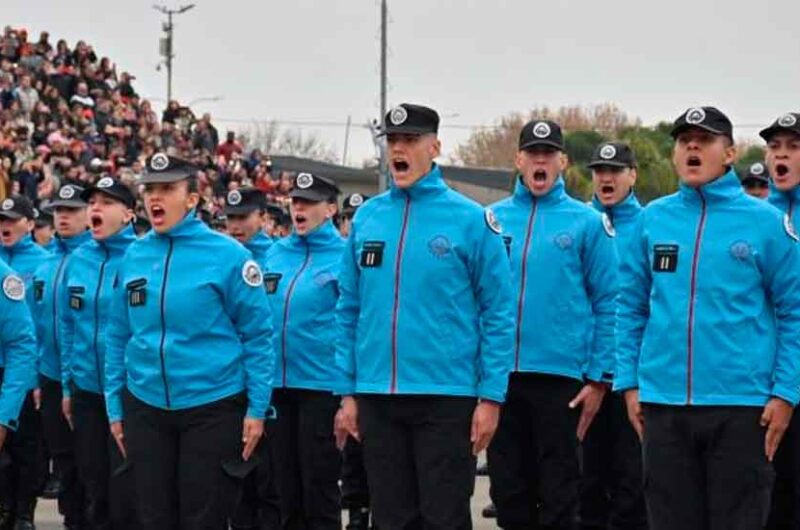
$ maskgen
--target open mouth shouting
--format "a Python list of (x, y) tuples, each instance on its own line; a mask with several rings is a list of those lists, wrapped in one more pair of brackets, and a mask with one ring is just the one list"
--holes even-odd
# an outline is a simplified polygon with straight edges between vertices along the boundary
[(0, 240), (1, 238), (3, 244), (6, 245), (10, 245), (12, 242), (13, 235), (11, 230), (6, 228), (5, 228), (0, 231)]
[(407, 174), (410, 168), (408, 160), (403, 157), (394, 157), (391, 161), (392, 168), (393, 172), (396, 176), (403, 176)]
[(702, 166), (702, 162), (699, 156), (692, 155), (688, 157), (687, 162), (687, 166), (691, 168), (698, 168)]
[(149, 213), (150, 221), (153, 226), (161, 226), (165, 223), (166, 217), (166, 211), (163, 206), (156, 204), (150, 205)]
[(304, 214), (296, 213), (293, 217), (294, 224), (296, 228), (300, 231), (302, 231), (307, 228), (308, 218)]
[(89, 221), (92, 233), (95, 234), (100, 233), (104, 225), (104, 221), (103, 216), (97, 213), (94, 213), (90, 215)]

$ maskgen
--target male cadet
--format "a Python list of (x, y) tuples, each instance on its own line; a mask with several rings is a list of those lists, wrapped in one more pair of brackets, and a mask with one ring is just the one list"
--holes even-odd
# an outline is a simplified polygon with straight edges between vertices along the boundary
[(770, 205), (744, 194), (732, 165), (736, 156), (731, 121), (715, 107), (690, 108), (675, 121), (673, 161), (681, 181), (678, 192), (650, 203), (637, 220), (631, 242), (622, 258), (617, 324), (618, 350), (615, 390), (624, 391), (630, 420), (642, 440), (646, 503), (651, 530), (755, 530), (763, 528), (767, 516), (773, 471), (770, 464), (800, 395), (800, 260), (797, 247), (797, 235), (790, 219)]
[(750, 165), (746, 174), (742, 177), (741, 182), (744, 191), (749, 195), (759, 199), (767, 199), (770, 193), (769, 187), (770, 177), (764, 164), (759, 161)]
[[(800, 200), (800, 113), (785, 113), (770, 126), (759, 133), (767, 143), (766, 152), (766, 163), (773, 178), (773, 186), (768, 201), (789, 216), (788, 220), (795, 227), (800, 220), (800, 209), (796, 206)], [(767, 529), (800, 529), (800, 425), (797, 417), (793, 417), (785, 437), (776, 455), (775, 462), (776, 477), (772, 501), (772, 509)]]
[[(580, 514), (581, 526), (584, 530), (595, 529), (643, 529), (647, 526), (642, 484), (641, 449), (639, 440), (628, 420), (624, 397), (618, 393), (608, 393), (582, 444), (583, 457)], [(588, 165), (591, 170), (594, 193), (592, 203), (596, 210), (606, 215), (616, 231), (615, 240), (619, 256), (623, 255), (631, 237), (635, 223), (642, 209), (633, 191), (637, 176), (637, 164), (635, 154), (628, 144), (608, 141), (597, 146)]]
[(49, 251), (53, 251), (56, 245), (54, 238), (55, 234), (53, 216), (51, 212), (46, 211), (41, 207), (34, 210), (35, 223), (32, 235), (37, 244)]
[(474, 486), (475, 456), (488, 445), (495, 431), (512, 361), (513, 329), (513, 305), (507, 256), (494, 214), (449, 188), (434, 161), (442, 148), (437, 136), (439, 116), (433, 109), (405, 103), (388, 112), (385, 120), (390, 170), (393, 178), (391, 189), (369, 200), (356, 213), (343, 258), (336, 318), (340, 333), (336, 343), (337, 364), (342, 370), (342, 407), (336, 417), (337, 440), (341, 446), (349, 434), (362, 441), (375, 522), (382, 529), (428, 528), (471, 529), (470, 498)]
[[(39, 404), (34, 402), (34, 395), (24, 399), (15, 435), (11, 441), (10, 448), (13, 454), (12, 465), (6, 473), (0, 473), (0, 528), (4, 528), (3, 521), (5, 514), (15, 514), (19, 525), (22, 529), (27, 524), (32, 524), (40, 482), (39, 463), (39, 419), (35, 411)], [(24, 282), (29, 311), (32, 306), (32, 283), (35, 270), (48, 257), (48, 252), (34, 242), (31, 235), (34, 223), (34, 209), (28, 198), (21, 196), (13, 196), (4, 200), (0, 204), (0, 260), (5, 262)], [(26, 391), (32, 391), (37, 385), (35, 374), (28, 379)], [(3, 360), (0, 356), (0, 368)]]
[[(35, 458), (31, 463), (35, 466), (30, 470), (28, 462), (23, 463), (18, 460), (20, 446), (15, 439), (18, 435), (23, 421), (29, 423), (37, 421), (35, 416), (23, 419), (25, 415), (33, 413), (29, 391), (36, 376), (36, 343), (33, 324), (28, 306), (25, 302), (26, 289), (24, 281), (4, 262), (0, 259), (0, 283), (2, 290), (0, 297), (0, 360), (4, 361), (0, 369), (0, 500), (0, 525), (5, 529), (26, 530), (33, 529), (33, 507), (29, 504), (32, 500), (35, 507), (35, 495), (30, 499), (30, 491), (21, 492), (13, 480), (16, 473), (34, 477), (37, 473)], [(14, 499), (25, 504), (6, 506), (5, 501)], [(34, 453), (36, 448), (34, 437)]]
[(358, 193), (353, 193), (345, 198), (343, 202), (341, 212), (339, 216), (339, 230), (343, 238), (349, 237), (353, 218), (357, 209), (364, 204), (365, 201), (369, 199), (369, 197)]
[[(262, 528), (278, 528), (280, 524), (279, 506), (270, 464), (268, 439), (264, 438), (255, 450), (260, 460), (255, 471), (250, 473), (244, 480), (240, 500), (231, 519), (231, 526), (233, 530), (258, 528), (260, 523)], [(262, 271), (266, 271), (266, 253), (273, 243), (263, 230), (268, 215), (266, 198), (263, 192), (255, 188), (246, 187), (231, 191), (227, 194), (224, 209), (227, 233), (252, 252), (253, 258), (260, 266)]]
[(56, 228), (56, 246), (54, 250), (36, 271), (33, 284), (34, 294), (33, 318), (36, 326), (39, 351), (38, 356), (41, 396), (41, 418), (45, 441), (53, 461), (54, 473), (61, 483), (61, 490), (59, 494), (59, 510), (64, 516), (64, 525), (70, 528), (82, 525), (84, 504), (82, 489), (77, 478), (75, 463), (72, 432), (62, 412), (62, 399), (60, 345), (57, 323), (59, 319), (59, 298), (63, 296), (63, 275), (67, 260), (72, 251), (92, 238), (87, 228), (88, 221), (85, 202), (81, 199), (82, 187), (72, 184), (66, 184), (59, 189), (55, 198), (47, 207), (53, 211)]
[(509, 245), (513, 286), (516, 294), (516, 321), (513, 365), (507, 398), (496, 437), (488, 452), (492, 498), (497, 508), (498, 526), (507, 529), (542, 527), (550, 529), (573, 529), (577, 516), (580, 482), (576, 443), (583, 438), (601, 404), (613, 374), (614, 332), (617, 262), (613, 227), (608, 217), (567, 195), (562, 174), (568, 164), (561, 127), (552, 121), (535, 120), (525, 125), (520, 134), (516, 165), (519, 172), (513, 195), (493, 206)]

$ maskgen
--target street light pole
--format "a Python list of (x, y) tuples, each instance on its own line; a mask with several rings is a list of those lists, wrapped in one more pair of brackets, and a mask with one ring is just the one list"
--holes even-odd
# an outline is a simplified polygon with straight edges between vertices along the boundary
[[(381, 5), (381, 57), (380, 61), (381, 65), (380, 96), (380, 116), (379, 121), (382, 128), (386, 128), (384, 121), (387, 110), (387, 0), (382, 0)], [(388, 167), (387, 162), (385, 137), (378, 138), (379, 160), (379, 193), (387, 189), (387, 179)]]
[(195, 7), (194, 3), (175, 9), (170, 9), (165, 6), (154, 5), (153, 8), (163, 14), (167, 15), (167, 21), (162, 27), (167, 36), (160, 41), (160, 53), (165, 59), (165, 63), (167, 71), (167, 102), (172, 101), (172, 67), (174, 55), (173, 52), (173, 32), (174, 28), (173, 21), (173, 15), (178, 15), (186, 12)]

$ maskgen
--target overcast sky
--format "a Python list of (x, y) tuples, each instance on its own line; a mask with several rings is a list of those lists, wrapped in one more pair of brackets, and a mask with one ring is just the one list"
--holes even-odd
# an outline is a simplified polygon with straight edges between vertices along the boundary
[[(538, 106), (587, 105), (612, 101), (647, 124), (672, 119), (690, 105), (715, 104), (731, 116), (740, 138), (754, 137), (759, 127), (787, 110), (800, 110), (800, 0), (558, 0), (547, 2), (524, 0), (389, 0), (389, 103), (416, 102), (432, 105), (443, 117), (442, 139), (445, 155), (470, 134), (465, 125), (491, 125), (501, 115)], [(342, 155), (346, 117), (359, 126), (379, 113), (379, 35), (380, 3), (375, 0), (195, 0), (196, 8), (176, 18), (174, 95), (184, 103), (203, 97), (222, 96), (222, 101), (196, 103), (195, 110), (211, 112), (221, 130), (254, 120), (276, 120), (280, 122), (334, 122), (336, 126), (287, 125), (320, 135)], [(136, 89), (160, 107), (166, 91), (166, 74), (156, 70), (162, 16), (146, 0), (1, 0), (1, 23), (27, 27), (35, 40), (41, 30), (49, 30), (52, 41), (64, 37), (72, 47), (78, 38), (93, 43), (98, 54), (108, 56), (122, 69), (137, 75)], [(348, 162), (357, 165), (374, 154), (370, 134), (362, 127), (353, 127)], [(180, 3), (164, 0), (172, 8)]]

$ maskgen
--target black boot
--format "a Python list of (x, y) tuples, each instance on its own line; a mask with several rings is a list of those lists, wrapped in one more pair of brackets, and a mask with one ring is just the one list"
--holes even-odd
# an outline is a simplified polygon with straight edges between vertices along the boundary
[(61, 483), (58, 477), (54, 474), (49, 474), (43, 488), (41, 495), (42, 498), (52, 500), (57, 499), (61, 489)]
[(483, 518), (492, 519), (497, 519), (497, 512), (496, 507), (494, 503), (491, 503), (483, 509), (481, 513)]
[(346, 530), (369, 530), (369, 508), (351, 508), (349, 511), (349, 521)]
[(36, 504), (35, 498), (34, 500), (18, 505), (18, 510), (16, 516), (16, 520), (12, 530), (35, 530), (34, 519)]
[(14, 519), (14, 515), (13, 511), (6, 506), (0, 504), (0, 530), (13, 530)]

